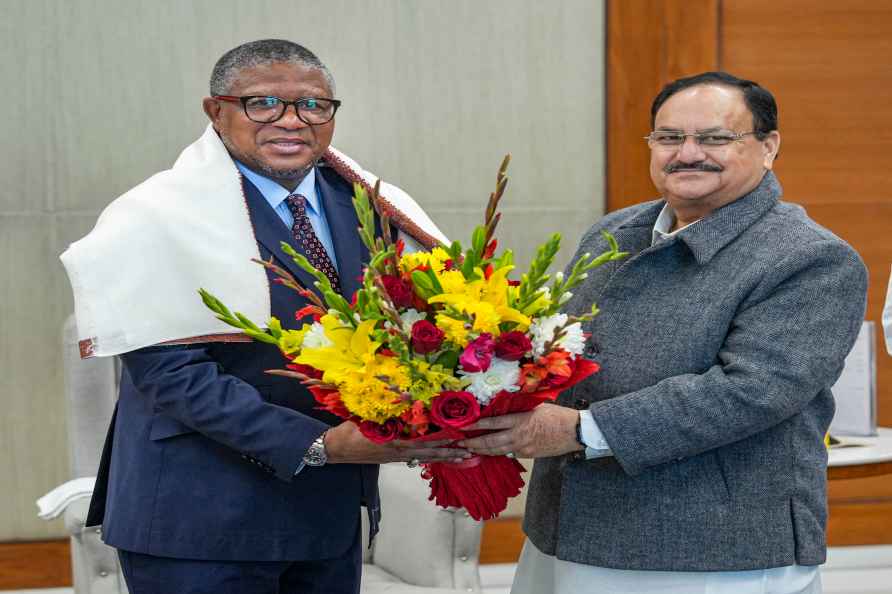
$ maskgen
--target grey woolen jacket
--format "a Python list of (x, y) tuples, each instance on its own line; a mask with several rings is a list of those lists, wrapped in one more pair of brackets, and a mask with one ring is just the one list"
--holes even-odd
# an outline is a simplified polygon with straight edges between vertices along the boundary
[(560, 396), (558, 403), (590, 411), (614, 453), (612, 457), (589, 460), (578, 454), (537, 460), (533, 470), (524, 523), (525, 532), (536, 547), (563, 560), (611, 568), (684, 571), (747, 570), (792, 565), (813, 565), (825, 562), (826, 488), (826, 450), (822, 442), (835, 409), (831, 390), (860, 328), (866, 304), (867, 272), (859, 256), (849, 245), (808, 218), (801, 207), (780, 201), (781, 189), (774, 174), (768, 171), (756, 189), (672, 237), (651, 247), (652, 231), (664, 201), (644, 203), (606, 215), (582, 239), (577, 253), (600, 253), (608, 248), (599, 231), (608, 230), (630, 257), (592, 271), (565, 308), (568, 313), (583, 313), (596, 301), (602, 312), (586, 328), (591, 334), (585, 354), (602, 365), (600, 372)]

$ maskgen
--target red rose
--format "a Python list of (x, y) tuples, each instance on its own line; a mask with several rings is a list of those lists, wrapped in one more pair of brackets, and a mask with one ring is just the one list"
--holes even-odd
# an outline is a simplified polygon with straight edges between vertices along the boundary
[(411, 334), (412, 346), (416, 353), (421, 354), (426, 354), (437, 350), (441, 345), (444, 339), (444, 332), (432, 323), (426, 320), (417, 320), (412, 327)]
[(490, 366), (494, 351), (495, 343), (492, 337), (489, 333), (483, 333), (476, 339), (470, 342), (460, 356), (459, 361), (463, 370), (470, 373), (486, 371)]
[(474, 423), (480, 416), (480, 406), (473, 394), (465, 391), (444, 391), (432, 399), (430, 416), (433, 421), (442, 428), (449, 427), (457, 429)]
[(397, 276), (389, 275), (382, 275), (381, 280), (393, 304), (398, 308), (404, 309), (412, 307), (414, 302), (413, 298), (414, 292), (412, 285), (408, 282)]
[(382, 444), (394, 440), (398, 435), (400, 431), (400, 427), (399, 422), (395, 419), (390, 419), (383, 424), (379, 424), (371, 421), (363, 421), (359, 423), (359, 430), (367, 439), (377, 444)]
[(500, 359), (511, 361), (517, 361), (525, 357), (532, 349), (532, 345), (530, 340), (525, 333), (518, 331), (512, 331), (501, 334), (496, 341), (495, 348), (495, 353)]

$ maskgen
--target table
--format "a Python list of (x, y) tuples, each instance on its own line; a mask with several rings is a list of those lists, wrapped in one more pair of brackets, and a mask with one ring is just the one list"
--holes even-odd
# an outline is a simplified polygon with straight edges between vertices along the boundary
[(829, 449), (828, 472), (828, 480), (834, 480), (864, 478), (888, 474), (892, 474), (892, 428), (878, 428), (878, 435), (874, 437), (839, 437), (844, 443), (861, 444), (856, 447), (837, 447)]

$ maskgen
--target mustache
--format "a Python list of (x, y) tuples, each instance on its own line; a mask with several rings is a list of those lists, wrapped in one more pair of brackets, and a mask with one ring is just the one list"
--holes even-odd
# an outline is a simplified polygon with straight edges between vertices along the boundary
[(681, 170), (693, 171), (718, 172), (723, 171), (723, 168), (717, 165), (707, 163), (703, 161), (692, 163), (685, 163), (677, 161), (667, 164), (663, 169), (665, 173), (670, 174)]

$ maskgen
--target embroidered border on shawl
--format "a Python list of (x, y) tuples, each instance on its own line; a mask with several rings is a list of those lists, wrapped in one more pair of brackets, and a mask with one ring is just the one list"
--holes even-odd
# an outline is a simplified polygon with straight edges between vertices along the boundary
[(86, 359), (94, 356), (95, 352), (95, 342), (93, 338), (89, 338), (78, 341), (79, 351), (81, 359)]
[[(400, 229), (419, 241), (428, 249), (441, 245), (440, 241), (423, 230), (404, 213), (396, 207), (383, 196), (379, 195), (377, 208), (386, 216)], [(352, 183), (358, 183), (371, 194), (372, 188), (369, 183), (365, 180), (348, 165), (330, 151), (326, 150), (322, 157), (341, 177)]]
[(167, 341), (159, 343), (159, 345), (177, 345), (194, 344), (206, 342), (241, 343), (253, 342), (252, 338), (242, 333), (217, 333)]
[[(182, 345), (212, 342), (235, 343), (246, 343), (254, 341), (247, 335), (240, 333), (218, 333), (173, 340), (158, 343), (156, 346), (173, 345)], [(80, 340), (78, 343), (80, 358), (87, 359), (96, 356), (96, 342), (94, 338)]]

